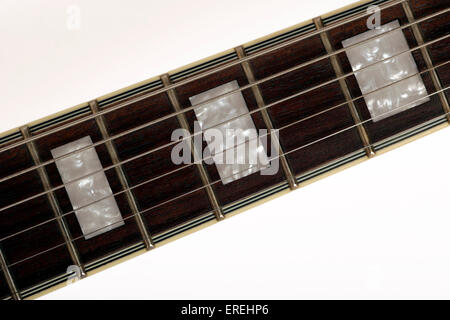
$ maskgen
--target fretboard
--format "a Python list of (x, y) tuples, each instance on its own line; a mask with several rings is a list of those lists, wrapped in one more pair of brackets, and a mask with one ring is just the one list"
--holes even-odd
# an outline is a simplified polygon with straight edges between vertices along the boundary
[[(450, 1), (382, 0), (357, 5), (351, 9), (317, 18), (268, 38), (237, 47), (213, 59), (208, 59), (188, 68), (153, 78), (142, 84), (85, 103), (58, 116), (24, 126), (0, 138), (0, 267), (0, 299), (23, 299), (52, 288), (76, 274), (83, 277), (100, 267), (138, 252), (144, 252), (194, 228), (223, 220), (239, 210), (286, 190), (300, 188), (311, 180), (363, 159), (370, 159), (385, 150), (434, 129), (446, 126), (450, 121), (449, 95), (450, 73), (449, 59)], [(210, 145), (206, 138), (196, 145), (196, 135), (202, 136), (206, 130), (196, 131), (195, 122), (201, 120), (200, 108), (214, 117), (214, 102), (220, 99), (241, 104), (246, 111), (218, 120), (210, 126), (218, 127), (233, 123), (249, 123), (262, 133), (258, 138), (267, 138), (264, 153), (274, 170), (269, 174), (261, 174), (266, 168), (243, 166), (242, 171), (226, 176), (229, 166), (220, 166), (213, 156), (194, 161)], [(406, 46), (384, 60), (371, 62), (361, 67), (355, 64), (350, 51), (377, 39), (382, 42), (399, 33)], [(375, 81), (368, 76), (388, 60), (400, 63), (407, 60), (415, 71), (371, 89), (364, 87), (364, 81), (373, 87)], [(391, 30), (377, 31), (355, 44), (355, 36), (369, 32), (367, 7), (377, 5), (380, 9), (380, 26), (399, 24)], [(101, 212), (114, 213), (115, 220), (108, 220), (101, 228), (83, 223), (83, 218), (96, 204)], [(183, 143), (188, 145), (190, 162), (177, 163), (173, 158), (173, 149)], [(387, 96), (393, 92), (410, 99), (400, 106), (389, 106)], [(90, 188), (80, 181), (92, 181), (92, 189), (107, 191), (103, 197), (87, 201)], [(78, 156), (85, 170), (76, 176), (69, 160)], [(419, 90), (406, 92), (398, 91), (407, 80), (421, 85)], [(232, 88), (213, 97), (204, 94), (226, 86)], [(178, 128), (188, 133), (182, 139), (172, 139)], [(378, 103), (378, 110), (370, 104), (374, 101)]]

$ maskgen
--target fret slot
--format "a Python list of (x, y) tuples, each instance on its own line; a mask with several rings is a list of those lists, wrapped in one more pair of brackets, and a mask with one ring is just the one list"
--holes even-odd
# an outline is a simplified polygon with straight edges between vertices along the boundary
[[(17, 175), (0, 183), (0, 299), (22, 299), (64, 280), (68, 275), (68, 267), (79, 266), (82, 275), (107, 263), (140, 250), (153, 248), (153, 243), (159, 243), (185, 230), (222, 217), (257, 200), (298, 185), (317, 176), (410, 137), (450, 120), (449, 91), (440, 92), (450, 84), (450, 64), (434, 68), (449, 60), (450, 38), (425, 46), (428, 42), (449, 34), (450, 14), (444, 13), (401, 30), (409, 47), (424, 46), (410, 51), (426, 90), (426, 100), (375, 122), (354, 75), (336, 79), (353, 70), (341, 42), (367, 31), (367, 16), (347, 19), (350, 15), (363, 13), (369, 2), (325, 19), (327, 27), (340, 25), (324, 33), (307, 38), (306, 33), (323, 27), (321, 17), (308, 24), (268, 39), (230, 50), (218, 57), (135, 87), (83, 105), (41, 123), (37, 123), (0, 139), (0, 144), (8, 149), (0, 153), (0, 179)], [(269, 159), (269, 150), (277, 149), (282, 168), (273, 175), (260, 175), (259, 168), (233, 181), (227, 182), (214, 163), (175, 164), (171, 158), (173, 148), (180, 141), (172, 141), (173, 130), (184, 129), (193, 134), (196, 109), (185, 111), (196, 103), (189, 98), (231, 83), (236, 88), (249, 87), (233, 95), (243, 98), (246, 111), (241, 115), (257, 129), (279, 129), (278, 136), (268, 134), (268, 145), (263, 148)], [(118, 214), (115, 227), (89, 238), (82, 229), (55, 162), (35, 169), (36, 165), (54, 160), (50, 151), (86, 136), (91, 137), (99, 165), (100, 173), (108, 185), (107, 197)], [(370, 3), (382, 3), (381, 26), (398, 20), (400, 26), (448, 8), (448, 0), (375, 1)], [(195, 161), (201, 152), (189, 137), (187, 154)], [(20, 145), (23, 136), (35, 141)], [(335, 56), (328, 56), (337, 50), (344, 51)], [(312, 62), (294, 71), (289, 69)], [(279, 46), (283, 41), (290, 41), (287, 46)], [(166, 91), (172, 80), (176, 85)], [(250, 60), (237, 62), (248, 55)], [(269, 75), (271, 80), (258, 82)], [(202, 151), (208, 144), (202, 141)], [(143, 100), (130, 102), (140, 96)], [(99, 116), (105, 110), (112, 111)], [(292, 42), (298, 36), (300, 41)]]
[[(151, 237), (148, 232), (139, 210), (136, 200), (131, 190), (124, 192), (129, 206), (131, 209), (133, 214), (147, 250), (153, 249), (154, 247)], [(117, 164), (120, 162), (116, 147), (112, 141), (106, 142), (106, 147), (114, 165), (116, 165), (115, 170), (124, 191), (130, 188), (129, 183), (122, 166)], [(95, 119), (102, 135), (103, 139), (108, 139), (110, 136), (103, 116), (99, 116)], [(94, 114), (98, 113), (99, 109), (96, 101), (92, 101), (90, 104), (91, 109)]]
[[(449, 103), (446, 96), (444, 92), (440, 92), (438, 95), (443, 109), (447, 116), (447, 121), (450, 122), (450, 108)], [(422, 32), (417, 24), (411, 26), (415, 39), (419, 45), (423, 45), (425, 42)], [(422, 56), (425, 61), (427, 68), (432, 68), (433, 64), (431, 56), (429, 51), (427, 47), (422, 47), (420, 50)], [(434, 86), (437, 91), (442, 90), (442, 85), (436, 70), (430, 71), (430, 76)], [(402, 3), (404, 10), (409, 22), (411, 23), (415, 21), (414, 14), (408, 2), (407, 1)], [(443, 50), (448, 52), (448, 48)], [(448, 25), (448, 20), (446, 24)], [(427, 37), (428, 39), (431, 37)]]
[[(226, 184), (223, 184), (215, 163), (202, 161), (209, 176), (214, 191), (219, 202), (223, 207), (239, 200), (257, 193), (259, 191), (276, 185), (285, 181), (284, 175), (281, 169), (277, 171), (274, 175), (263, 175), (259, 172), (256, 172)], [(248, 80), (241, 66), (237, 65), (220, 71), (176, 88), (175, 92), (181, 108), (184, 109), (193, 107), (189, 98), (237, 80), (237, 84), (240, 88), (248, 84)], [(250, 112), (258, 108), (255, 98), (251, 89), (246, 89), (241, 91), (246, 105)], [(260, 113), (256, 112), (249, 114), (254, 124), (257, 131), (261, 129), (268, 130)], [(190, 132), (195, 132), (194, 124), (197, 118), (193, 110), (184, 112)], [(269, 134), (267, 141), (267, 146), (264, 146), (266, 151), (271, 150), (271, 139)], [(202, 146), (202, 150), (207, 150), (207, 144), (203, 141)], [(269, 157), (272, 156), (265, 154)]]
[[(429, 73), (427, 65), (419, 49), (413, 49), (411, 53), (416, 64), (426, 90), (429, 101), (395, 114), (379, 121), (374, 122), (366, 104), (363, 98), (359, 98), (353, 102), (359, 114), (372, 145), (378, 145), (381, 141), (385, 142), (392, 137), (393, 138), (399, 133), (408, 131), (410, 129), (416, 127), (440, 116), (444, 116), (444, 110), (439, 98), (435, 88)], [(346, 40), (368, 31), (367, 22), (367, 18), (360, 18), (344, 24), (338, 28), (331, 29), (328, 33), (330, 42), (334, 49), (338, 50), (343, 49), (342, 41)], [(380, 11), (380, 25), (382, 26), (397, 20), (403, 29), (401, 31), (406, 39), (409, 48), (414, 48), (419, 45), (415, 38), (411, 27), (404, 27), (409, 21), (401, 3)], [(355, 76), (352, 75), (346, 78), (347, 83), (350, 93), (354, 97), (361, 97), (362, 94)], [(349, 73), (353, 71), (351, 64), (345, 52), (338, 54), (338, 59), (344, 73)], [(448, 57), (440, 61), (442, 62), (448, 61)]]
[(175, 165), (171, 160), (171, 147), (167, 147), (162, 150), (136, 160), (132, 166), (126, 167), (134, 193), (137, 200), (143, 213), (143, 217), (153, 235), (157, 235), (161, 233), (174, 228), (181, 224), (213, 211), (212, 207), (202, 181), (196, 167), (192, 165), (188, 166)]
[[(0, 207), (5, 208), (0, 214), (0, 235), (2, 252), (11, 275), (14, 280), (17, 291), (23, 292), (23, 290), (51, 277), (64, 274), (68, 265), (74, 264), (68, 251), (65, 240), (55, 220), (55, 216), (48, 198), (44, 195), (16, 205), (16, 202), (45, 191), (38, 173), (34, 170), (0, 184), (0, 191), (2, 195), (0, 199)], [(35, 165), (26, 144), (12, 149), (8, 152), (0, 153), (0, 161), (2, 165), (0, 169), (0, 177), (4, 177), (23, 169)], [(63, 245), (57, 250), (47, 253), (44, 251), (55, 245)], [(34, 227), (40, 224), (45, 224), (40, 227), (14, 236), (14, 234)], [(26, 258), (31, 258), (17, 265), (10, 265)], [(43, 254), (33, 258), (33, 254), (44, 252)]]
[[(320, 89), (315, 90), (299, 99), (293, 99), (275, 106), (272, 111), (278, 127), (283, 128), (280, 132), (280, 138), (295, 173), (300, 177), (312, 170), (333, 162), (350, 154), (360, 151), (364, 152), (364, 146), (357, 131), (349, 109), (345, 103), (339, 83), (334, 83)], [(294, 118), (297, 123), (293, 122)]]
[[(210, 185), (210, 179), (202, 163), (196, 164), (196, 166), (199, 173), (209, 199), (214, 210), (215, 215), (217, 220), (223, 220), (224, 216), (222, 209), (217, 199), (213, 189)], [(175, 111), (178, 112), (182, 110), (176, 94), (174, 90), (168, 90), (167, 94)], [(182, 113), (176, 116), (181, 127), (182, 128), (192, 134), (192, 132), (189, 127), (185, 114)], [(190, 148), (195, 160), (199, 158), (198, 152), (195, 148), (193, 144), (193, 140), (191, 137), (190, 142)], [(167, 86), (171, 83), (168, 75), (162, 75), (161, 79), (164, 85)]]
[[(202, 137), (201, 132), (207, 142), (209, 148), (202, 153), (205, 160), (209, 156), (213, 158), (209, 161), (214, 161), (222, 183), (226, 184), (257, 172), (264, 174), (264, 170), (269, 167), (269, 163), (264, 146), (261, 140), (250, 115), (241, 92), (237, 92), (224, 98), (218, 99), (194, 109), (197, 119), (198, 133), (197, 137)], [(206, 101), (239, 88), (237, 81), (233, 81), (204, 92), (189, 98), (193, 106), (200, 104)]]
[(19, 291), (16, 286), (15, 282), (12, 276), (10, 271), (3, 253), (1, 249), (0, 250), (0, 300), (10, 296), (15, 300), (20, 300), (22, 299)]
[[(105, 174), (101, 170), (103, 169), (94, 148), (74, 153), (73, 152), (92, 145), (91, 137), (87, 136), (74, 141), (51, 150), (52, 154), (55, 159), (57, 167), (72, 205), (86, 240), (124, 225), (123, 219), (116, 202), (112, 195), (112, 191)], [(61, 158), (69, 154), (69, 157)]]
[[(340, 87), (348, 104), (352, 117), (357, 127), (358, 132), (365, 149), (366, 153), (368, 157), (372, 157), (376, 154), (371, 144), (367, 133), (364, 127), (361, 123), (360, 116), (352, 100), (352, 97), (346, 81), (345, 79), (340, 79), (339, 82)], [(330, 58), (336, 77), (342, 77), (344, 73), (337, 57), (334, 55), (330, 57)], [(327, 32), (320, 33), (322, 43), (329, 54), (333, 53), (335, 51), (329, 39)], [(314, 19), (314, 23), (317, 30), (323, 29), (324, 26), (321, 18), (319, 17)]]
[[(152, 235), (156, 236), (203, 215), (213, 211), (199, 174), (194, 165), (187, 167), (176, 165), (171, 161), (171, 151), (174, 145), (171, 139), (172, 131), (181, 128), (175, 116), (165, 120), (127, 134), (114, 140), (118, 156), (121, 161), (125, 162), (122, 166), (128, 182), (144, 221)], [(157, 95), (129, 105), (124, 108), (104, 115), (105, 123), (110, 135), (123, 134), (143, 124), (173, 113), (173, 108), (166, 93)], [(193, 189), (200, 189), (190, 193)]]
[[(46, 197), (52, 209), (53, 213), (55, 217), (62, 235), (65, 241), (68, 250), (74, 264), (80, 268), (82, 277), (86, 275), (84, 267), (79, 256), (79, 254), (72, 241), (72, 238), (64, 217), (62, 217), (63, 213), (56, 198), (55, 193), (49, 191), (52, 187), (45, 167), (39, 167), (37, 171), (43, 186), (44, 190), (47, 191)], [(28, 150), (32, 158), (35, 165), (40, 165), (41, 161), (37, 150), (34, 142), (28, 142), (27, 145)], [(22, 134), (24, 139), (32, 137), (28, 127), (25, 126), (20, 128)]]
[[(316, 62), (263, 83), (259, 87), (265, 102), (275, 104), (267, 109), (275, 128), (280, 129), (279, 136), (281, 144), (294, 174), (298, 177), (309, 171), (363, 149), (363, 144), (357, 130), (350, 110), (345, 104), (346, 99), (339, 85), (330, 59), (325, 58), (321, 59), (327, 52), (319, 36), (313, 36), (308, 40), (295, 43), (284, 48), (251, 60), (250, 64), (257, 80), (270, 76), (313, 60)], [(292, 98), (286, 98), (295, 94), (299, 94)], [(345, 132), (338, 132), (347, 128)]]
[[(69, 197), (66, 191), (55, 163), (45, 166), (51, 183), (54, 188), (58, 188), (55, 192), (58, 202), (62, 210), (65, 214), (65, 218), (75, 246), (76, 247), (83, 262), (87, 264), (94, 260), (118, 251), (122, 248), (141, 242), (142, 238), (138, 228), (132, 216), (132, 211), (128, 204), (126, 197), (123, 193), (113, 196), (124, 221), (124, 225), (115, 229), (90, 239), (85, 239), (83, 232), (79, 224)], [(51, 135), (34, 140), (42, 162), (48, 161), (53, 159), (51, 150), (77, 140), (82, 137), (89, 136), (94, 144), (104, 139), (94, 119), (89, 119), (75, 126), (63, 129), (56, 135)], [(123, 190), (115, 171), (112, 169), (113, 163), (105, 144), (101, 143), (95, 147), (95, 151), (99, 159), (113, 195)]]
[[(414, 16), (418, 19), (429, 15), (448, 8), (449, 4), (448, 1), (438, 0), (429, 0), (425, 1), (421, 0), (408, 0), (409, 5), (411, 8)], [(440, 25), (436, 25), (437, 28)]]
[[(135, 190), (135, 194), (144, 213), (143, 216), (149, 227), (151, 232), (156, 236), (173, 229), (179, 226), (213, 211), (210, 201), (195, 166), (191, 166), (182, 170), (138, 187)], [(168, 154), (170, 157), (170, 149)]]
[(347, 55), (352, 65), (360, 89), (363, 95), (374, 123), (409, 109), (420, 105), (429, 101), (428, 94), (426, 90), (416, 64), (411, 53), (406, 52), (409, 48), (405, 38), (400, 30), (394, 30), (399, 28), (398, 19), (381, 26), (377, 29), (368, 31), (343, 41), (344, 47), (349, 47), (376, 35), (383, 35), (380, 38), (346, 50)]
[[(38, 225), (22, 233), (20, 233), (2, 241), (3, 251), (5, 258), (8, 263), (10, 271), (16, 282), (18, 288), (21, 292), (51, 278), (65, 274), (68, 267), (74, 264), (67, 248), (65, 240), (61, 233), (57, 222), (54, 220)], [(35, 207), (34, 210), (42, 210), (41, 208)], [(51, 212), (50, 208), (46, 209)]]
[[(271, 135), (272, 140), (271, 141), (277, 150), (283, 171), (287, 179), (289, 186), (292, 190), (298, 187), (296, 179), (288, 162), (284, 154), (284, 151), (276, 135)], [(249, 83), (252, 84), (255, 82), (255, 77), (250, 64), (248, 61), (242, 63), (242, 67)], [(252, 87), (252, 91), (257, 103), (258, 108), (264, 108), (265, 104), (264, 99), (259, 88), (260, 87), (256, 85)], [(263, 119), (266, 126), (269, 130), (273, 130), (274, 128), (273, 124), (267, 109), (264, 109), (260, 111)], [(237, 54), (240, 59), (246, 56), (244, 48), (241, 46), (236, 48), (235, 49)]]

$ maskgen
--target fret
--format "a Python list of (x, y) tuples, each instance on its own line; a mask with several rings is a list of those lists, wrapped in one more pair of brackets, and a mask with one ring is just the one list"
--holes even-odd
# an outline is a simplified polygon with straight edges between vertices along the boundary
[[(449, 60), (448, 39), (427, 43), (448, 34), (449, 14), (436, 15), (431, 19), (412, 24), (426, 15), (448, 8), (448, 4), (438, 0), (391, 1), (381, 4), (381, 25), (398, 20), (409, 47), (423, 46), (411, 52), (430, 100), (379, 121), (373, 121), (355, 75), (344, 76), (353, 70), (342, 41), (367, 31), (365, 9), (363, 5), (348, 19), (345, 14), (315, 19), (300, 28), (254, 44), (236, 47), (217, 58), (183, 70), (169, 73), (123, 92), (94, 100), (59, 118), (22, 129), (9, 139), (1, 139), (0, 167), (0, 207), (5, 208), (0, 215), (0, 267), (0, 299), (11, 296), (16, 299), (27, 296), (65, 279), (67, 267), (74, 264), (89, 271), (120, 256), (147, 248), (204, 221), (220, 220), (237, 209), (277, 192), (305, 183), (311, 178), (348, 163), (373, 155), (385, 147), (449, 119), (448, 92), (443, 91), (450, 83), (450, 67), (446, 65), (428, 70)], [(275, 148), (280, 156), (280, 169), (273, 176), (254, 172), (226, 184), (216, 164), (206, 163), (179, 165), (172, 162), (172, 133), (178, 129), (185, 129), (192, 135), (197, 115), (190, 98), (230, 83), (237, 84), (252, 121), (256, 129), (278, 129), (279, 137), (269, 134), (265, 152)], [(123, 219), (123, 225), (86, 240), (51, 154), (51, 150), (87, 136), (91, 138)], [(193, 139), (189, 139), (189, 154), (198, 160), (199, 153)], [(28, 170), (22, 174), (4, 179), (23, 170)], [(208, 145), (203, 140), (202, 149)]]
[[(447, 0), (441, 1), (443, 0), (429, 0), (425, 1), (421, 0), (407, 0), (410, 6), (415, 17), (418, 19), (443, 10), (448, 8), (449, 4)], [(448, 26), (442, 25), (437, 25), (434, 27), (441, 27), (448, 28)]]
[[(440, 92), (438, 95), (448, 122), (450, 122), (450, 108), (449, 103), (446, 96), (444, 92)], [(417, 24), (413, 24), (411, 28), (414, 35), (415, 39), (420, 46), (425, 43), (423, 35)], [(420, 50), (423, 57), (428, 68), (433, 68), (433, 63), (429, 51), (427, 47), (422, 47)], [(411, 23), (415, 21), (415, 18), (409, 3), (408, 1), (404, 1), (402, 5), (408, 20)], [(430, 71), (430, 76), (432, 80), (434, 86), (437, 91), (442, 90), (442, 85), (436, 70)]]
[(47, 280), (65, 275), (68, 267), (74, 265), (58, 225), (55, 221), (53, 221), (33, 228), (25, 232), (2, 241), (3, 251), (5, 258), (8, 263), (9, 269), (16, 283), (17, 289), (23, 294), (27, 290), (39, 285)]
[[(125, 193), (117, 194), (114, 198), (124, 221), (124, 225), (89, 239), (85, 239), (68, 194), (64, 187), (54, 191), (62, 211), (67, 214), (65, 216), (69, 230), (74, 240), (74, 245), (77, 249), (82, 261), (87, 265), (103, 257), (111, 254), (131, 245), (142, 242), (142, 237), (135, 219), (128, 219), (132, 214), (132, 210), (129, 205)], [(43, 162), (53, 159), (52, 150), (87, 136), (95, 143), (104, 139), (95, 119), (87, 119), (76, 126), (67, 128), (60, 131), (58, 135), (52, 135), (35, 140), (40, 157)], [(95, 151), (103, 168), (112, 166), (113, 162), (104, 143), (95, 147)], [(113, 194), (120, 192), (123, 189), (115, 170), (106, 170), (105, 175)], [(45, 166), (52, 186), (63, 186), (60, 174), (55, 163)], [(52, 130), (51, 126), (44, 130)], [(82, 119), (88, 116), (81, 116)]]
[[(130, 161), (122, 164), (139, 208), (142, 213), (142, 217), (149, 231), (154, 239), (163, 233), (174, 229), (213, 211), (212, 207), (196, 166), (187, 166), (182, 168), (171, 161), (171, 152), (173, 145), (165, 146), (171, 142), (171, 135), (173, 131), (181, 127), (175, 116), (113, 140), (119, 157), (123, 161)], [(139, 102), (133, 102), (123, 109), (113, 111), (104, 115), (105, 123), (111, 136), (120, 134), (138, 126), (173, 113), (173, 108), (166, 93), (162, 93), (144, 99)], [(103, 111), (113, 108), (117, 105), (113, 103), (104, 107)], [(159, 86), (155, 86), (152, 90), (158, 90), (163, 85), (159, 80)], [(189, 194), (183, 194), (199, 188), (201, 189)], [(130, 97), (130, 102), (135, 97)]]
[[(294, 190), (298, 187), (295, 176), (294, 176), (285, 156), (284, 151), (279, 143), (278, 139), (275, 135), (271, 135), (271, 140), (278, 152), (283, 171), (287, 179), (290, 189)], [(242, 67), (249, 83), (249, 84), (253, 84), (255, 80), (254, 74), (248, 61), (242, 62)], [(256, 101), (259, 108), (265, 108), (265, 103), (258, 85), (252, 87), (253, 96), (254, 94)], [(267, 109), (263, 109), (259, 112), (261, 112), (262, 117), (266, 126), (270, 130), (274, 129), (272, 122), (268, 113)], [(243, 58), (246, 56), (244, 47), (240, 46), (235, 49), (238, 58)]]
[[(49, 191), (52, 187), (47, 173), (45, 167), (39, 167), (37, 171), (41, 181), (44, 189), (47, 193), (46, 195), (49, 203), (53, 212), (64, 240), (74, 265), (78, 266), (80, 269), (82, 278), (86, 276), (86, 272), (84, 266), (81, 261), (79, 254), (72, 241), (72, 237), (66, 223), (65, 218), (61, 216), (63, 213), (59, 205), (54, 192)], [(26, 145), (35, 165), (40, 165), (41, 161), (37, 150), (34, 142), (28, 142)], [(28, 126), (22, 126), (20, 130), (24, 139), (31, 137), (31, 134)]]
[[(330, 58), (321, 58), (328, 53), (322, 43), (321, 39), (318, 35), (305, 40), (301, 40), (296, 43), (249, 61), (256, 79), (262, 79), (287, 69), (302, 65), (311, 60), (318, 62), (302, 67), (292, 72), (263, 83), (259, 86), (263, 97), (266, 103), (275, 104), (268, 109), (275, 128), (286, 127), (278, 133), (284, 151), (288, 153), (286, 157), (291, 165), (294, 174), (298, 177), (307, 173), (314, 169), (325, 165), (363, 149), (363, 144), (356, 128), (351, 128), (355, 123), (352, 117), (350, 110), (345, 104), (346, 100), (336, 78)], [(282, 102), (278, 101), (300, 92), (305, 92), (300, 95)], [(339, 106), (329, 111), (333, 106)]]
[[(9, 267), (10, 274), (14, 278), (17, 290), (22, 293), (26, 289), (51, 278), (65, 273), (68, 266), (74, 264), (68, 251), (65, 240), (55, 219), (54, 213), (47, 197), (43, 195), (32, 200), (10, 208), (1, 212), (0, 217), (0, 233), (2, 252)], [(0, 194), (1, 192), (0, 205), (3, 207), (14, 203), (30, 196), (45, 191), (37, 171), (32, 171), (26, 174), (0, 184)], [(33, 165), (33, 160), (25, 144), (14, 148), (9, 152), (0, 154), (0, 161), (2, 165), (0, 172), (0, 176), (3, 177), (22, 169)], [(62, 245), (51, 251), (45, 251), (60, 244)], [(18, 231), (29, 230), (22, 233), (15, 235)], [(38, 257), (33, 256), (39, 253), (43, 253)], [(14, 139), (9, 143), (15, 143)]]
[[(201, 179), (208, 195), (208, 197), (214, 210), (214, 213), (218, 221), (224, 219), (224, 215), (221, 207), (218, 201), (213, 189), (210, 185), (210, 179), (202, 163), (198, 164), (195, 164), (200, 174)], [(182, 110), (179, 102), (174, 90), (170, 88), (167, 93), (175, 112)], [(181, 127), (191, 134), (192, 134), (190, 129), (185, 115), (182, 113), (176, 116)], [(195, 160), (196, 159), (200, 159), (198, 152), (195, 147), (192, 138), (190, 140), (190, 148)], [(161, 80), (165, 87), (169, 86), (171, 84), (169, 76), (166, 74), (161, 76)]]
[[(14, 300), (20, 300), (22, 299), (19, 291), (11, 274), (6, 261), (3, 253), (1, 249), (0, 250), (0, 269), (4, 273), (0, 272), (0, 299), (7, 296), (11, 295), (12, 296)], [(8, 294), (6, 288), (9, 288), (9, 292)]]
[[(390, 138), (394, 141), (398, 134), (407, 132), (412, 130), (418, 126), (434, 119), (441, 117), (445, 117), (441, 103), (437, 93), (429, 97), (429, 101), (388, 117), (382, 120), (374, 122), (366, 104), (363, 98), (357, 99), (354, 104), (363, 121), (370, 140), (376, 150), (387, 145)], [(357, 35), (367, 31), (366, 18), (361, 18), (344, 24), (338, 28), (334, 28), (328, 32), (330, 42), (335, 49), (338, 50), (343, 48), (342, 41), (349, 39)], [(409, 23), (402, 5), (398, 4), (381, 10), (380, 15), (381, 20), (379, 24), (384, 25), (397, 20), (401, 27)], [(416, 64), (419, 72), (427, 70), (427, 66), (421, 54), (421, 50), (413, 50), (411, 53)], [(362, 94), (355, 76), (353, 75), (346, 78), (352, 96), (361, 96)], [(418, 45), (415, 39), (411, 27), (405, 27), (402, 32), (410, 49)], [(421, 77), (427, 91), (428, 95), (435, 93), (436, 91), (430, 76), (430, 72), (424, 72)], [(346, 53), (340, 53), (338, 57), (344, 73), (352, 72), (352, 68), (348, 59)], [(444, 51), (441, 62), (448, 61), (448, 54)], [(445, 71), (449, 66), (444, 66)]]
[[(339, 82), (340, 87), (348, 104), (351, 114), (357, 127), (358, 132), (362, 141), (366, 153), (369, 158), (375, 156), (375, 152), (373, 148), (367, 133), (364, 127), (361, 123), (360, 115), (359, 115), (352, 98), (350, 91), (348, 87), (345, 79), (340, 79)], [(330, 58), (334, 71), (337, 77), (342, 77), (344, 73), (337, 57), (334, 55), (330, 57)], [(328, 37), (327, 31), (320, 34), (322, 43), (329, 54), (333, 53), (335, 51)], [(317, 30), (322, 30), (324, 27), (321, 17), (317, 17), (313, 19), (313, 21)]]
[[(211, 181), (219, 181), (212, 186), (218, 199), (220, 204), (225, 208), (239, 200), (249, 196), (254, 195), (267, 188), (270, 188), (286, 181), (281, 169), (274, 175), (261, 175), (259, 171), (225, 184), (221, 183), (221, 178), (215, 164), (204, 163)], [(193, 109), (185, 110), (192, 107), (189, 98), (234, 81), (237, 81), (238, 86), (241, 87), (248, 85), (248, 80), (241, 66), (237, 65), (216, 73), (180, 86), (174, 89), (181, 107), (186, 111), (185, 114), (191, 132), (194, 132), (194, 123), (197, 119)], [(249, 88), (242, 91), (242, 95), (249, 111), (257, 109), (258, 105), (251, 89)], [(250, 115), (256, 129), (267, 129), (260, 112), (255, 112)], [(268, 144), (267, 151), (271, 149), (271, 139), (267, 139)], [(203, 150), (208, 147), (204, 141), (203, 146)]]
[[(154, 247), (151, 237), (148, 232), (138, 207), (137, 202), (131, 190), (127, 190), (125, 194), (127, 201), (135, 220), (138, 227), (147, 250), (153, 249)], [(117, 164), (121, 161), (120, 160), (116, 148), (112, 141), (105, 142), (106, 147), (114, 165), (117, 165), (115, 168), (116, 174), (118, 176), (121, 186), (123, 190), (129, 189), (130, 187), (129, 183), (122, 166)], [(107, 129), (104, 117), (100, 115), (96, 119), (97, 124), (104, 140), (110, 137), (108, 129)], [(90, 107), (93, 114), (97, 114), (99, 112), (99, 108), (96, 100), (90, 102)]]

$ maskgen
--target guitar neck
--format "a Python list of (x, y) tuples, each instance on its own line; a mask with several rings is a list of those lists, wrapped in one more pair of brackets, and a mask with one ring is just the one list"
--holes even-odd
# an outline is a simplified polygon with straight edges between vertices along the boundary
[[(440, 0), (418, 1), (395, 1), (361, 2), (352, 8), (317, 18), (274, 35), (230, 50), (214, 58), (149, 80), (144, 83), (85, 103), (58, 116), (21, 127), (0, 138), (0, 189), (2, 196), (0, 200), (0, 299), (18, 299), (32, 297), (65, 281), (76, 271), (82, 278), (100, 267), (165, 243), (175, 237), (226, 218), (253, 204), (285, 191), (296, 189), (323, 175), (372, 157), (404, 142), (448, 125), (450, 118), (448, 86), (450, 82), (449, 48), (450, 3)], [(248, 166), (226, 177), (225, 172), (235, 168), (209, 161), (173, 162), (173, 148), (184, 141), (189, 147), (189, 159), (211, 146), (208, 140), (195, 145), (196, 121), (214, 127), (240, 120), (260, 131), (259, 139), (267, 138), (265, 148), (271, 167), (279, 168), (269, 174), (261, 174), (262, 169)], [(367, 47), (372, 37), (388, 42), (390, 37), (404, 41), (404, 47), (388, 56), (397, 63), (409, 62), (413, 71), (382, 84), (371, 75), (381, 74), (380, 61), (356, 65), (352, 52), (362, 40)], [(84, 211), (101, 204), (96, 210), (113, 210), (117, 219), (93, 230), (81, 222)], [(91, 178), (92, 185), (104, 184), (105, 196), (87, 202), (89, 191), (85, 186), (70, 187), (75, 182)], [(243, 106), (243, 110), (228, 110), (219, 116), (213, 101), (217, 96)], [(368, 30), (368, 7), (378, 5), (381, 29)], [(97, 164), (77, 176), (68, 159), (78, 155), (82, 164)], [(408, 81), (421, 88), (407, 94), (404, 103), (400, 87)], [(184, 140), (173, 140), (173, 133), (181, 129), (186, 133)], [(203, 121), (199, 107), (208, 115)], [(365, 39), (354, 38), (370, 31)], [(381, 30), (392, 24), (392, 29)]]

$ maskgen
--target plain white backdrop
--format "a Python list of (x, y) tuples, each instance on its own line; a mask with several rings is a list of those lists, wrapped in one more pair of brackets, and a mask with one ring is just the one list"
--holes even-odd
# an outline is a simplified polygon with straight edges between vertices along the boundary
[[(450, 177), (449, 128), (277, 199), (47, 295), (42, 299), (209, 299), (382, 298), (450, 298), (450, 212), (449, 207)], [(349, 4), (354, 1), (332, 0), (302, 1), (284, 0), (272, 1), (250, 0), (206, 1), (132, 1), (0, 0), (0, 56), (1, 132), (222, 51)]]

